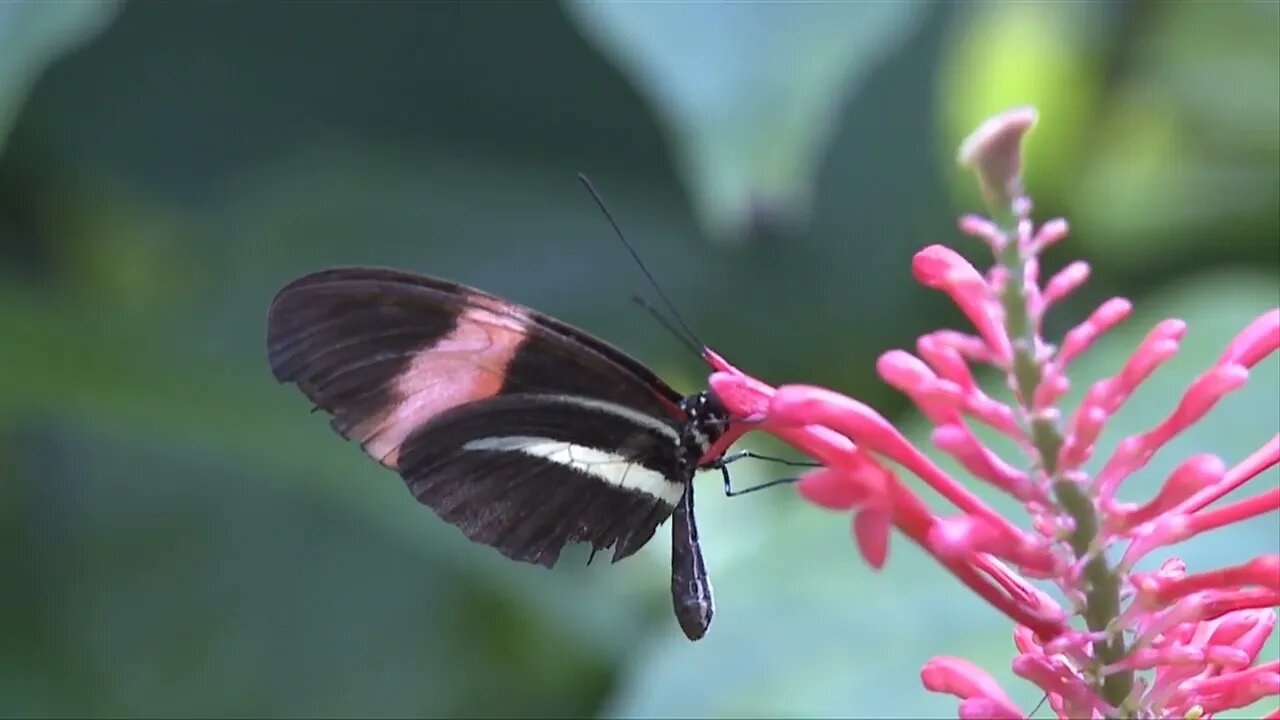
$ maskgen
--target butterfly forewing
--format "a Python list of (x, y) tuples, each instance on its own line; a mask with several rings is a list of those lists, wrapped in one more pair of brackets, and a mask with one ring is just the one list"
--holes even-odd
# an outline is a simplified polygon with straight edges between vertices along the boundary
[(342, 268), (310, 274), (284, 287), (273, 302), (268, 319), (268, 357), (277, 380), (295, 383), (317, 407), (330, 413), (335, 431), (359, 443), (370, 456), (400, 473), (416, 497), (472, 538), (519, 560), (553, 566), (565, 543), (587, 541), (597, 550), (613, 547), (615, 560), (636, 552), (678, 503), (692, 471), (681, 466), (676, 455), (679, 395), (643, 366), (611, 346), (554, 319), (471, 288), (420, 275), (384, 269)]

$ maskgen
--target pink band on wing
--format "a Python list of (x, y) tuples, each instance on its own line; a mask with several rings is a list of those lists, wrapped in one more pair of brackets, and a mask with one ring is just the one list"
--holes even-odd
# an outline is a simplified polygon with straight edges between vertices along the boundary
[(522, 308), (500, 302), (486, 296), (471, 296), (453, 331), (435, 344), (419, 352), (402, 375), (395, 380), (394, 394), (399, 398), (385, 413), (356, 428), (354, 434), (368, 454), (389, 468), (396, 469), (401, 446), (410, 433), (438, 414), (461, 405), (497, 395), (502, 388), (508, 367), (527, 335), (529, 322)]

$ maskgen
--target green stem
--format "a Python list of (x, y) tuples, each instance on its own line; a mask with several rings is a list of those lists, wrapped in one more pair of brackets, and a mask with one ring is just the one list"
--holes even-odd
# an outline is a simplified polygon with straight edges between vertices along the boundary
[[(1005, 328), (1010, 340), (1013, 354), (1011, 366), (1015, 394), (1025, 417), (1029, 419), (1031, 440), (1042, 469), (1051, 482), (1055, 497), (1063, 510), (1072, 517), (1075, 525), (1068, 542), (1078, 560), (1088, 558), (1083, 576), (1086, 606), (1083, 615), (1088, 628), (1095, 632), (1105, 631), (1120, 612), (1120, 578), (1108, 564), (1104, 554), (1093, 547), (1101, 526), (1093, 499), (1077, 482), (1061, 476), (1057, 460), (1063, 441), (1062, 431), (1055, 420), (1035, 413), (1033, 408), (1035, 391), (1044, 376), (1042, 361), (1036, 357), (1036, 330), (1022, 282), (1026, 260), (1017, 241), (1017, 218), (1011, 215), (1001, 219), (1000, 225), (1009, 241), (997, 255), (996, 260), (1008, 275), (1000, 300), (1005, 314)], [(1108, 674), (1095, 689), (1107, 703), (1121, 708), (1133, 688), (1133, 672), (1124, 671)], [(1127, 653), (1123, 637), (1119, 634), (1094, 642), (1092, 677), (1100, 677), (1100, 667), (1123, 660)]]

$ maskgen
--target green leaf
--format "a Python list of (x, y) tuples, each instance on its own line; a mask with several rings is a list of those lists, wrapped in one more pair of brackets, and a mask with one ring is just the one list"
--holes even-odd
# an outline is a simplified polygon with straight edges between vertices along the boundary
[(588, 38), (628, 76), (664, 124), (702, 225), (716, 237), (736, 237), (760, 219), (795, 220), (809, 212), (816, 170), (844, 101), (882, 58), (904, 41), (926, 13), (924, 4), (910, 2), (850, 3), (625, 3), (571, 2), (566, 5)]
[(60, 55), (72, 49), (101, 30), (114, 15), (118, 6), (114, 0), (87, 0), (60, 2), (42, 2), (34, 0), (0, 3), (0, 149), (4, 143), (18, 110), (34, 82), (47, 66)]
[[(949, 25), (940, 66), (941, 81), (939, 87), (942, 116), (942, 147), (954, 148), (986, 118), (1016, 106), (1031, 105), (1038, 109), (1039, 121), (1027, 140), (1028, 184), (1044, 196), (1051, 196), (1077, 160), (1087, 117), (1092, 113), (1100, 90), (1099, 47), (1115, 8), (1095, 4), (1057, 3), (974, 3), (963, 5), (957, 14), (963, 20)], [(957, 171), (953, 156), (947, 156), (943, 170), (961, 207), (980, 199), (970, 173)]]
[[(746, 557), (717, 575), (717, 618), (707, 638), (693, 645), (664, 638), (638, 650), (607, 711), (610, 717), (662, 716), (951, 717), (955, 713), (956, 699), (924, 692), (917, 673), (927, 658), (944, 654), (966, 657), (991, 671), (1021, 706), (1029, 710), (1040, 698), (1038, 691), (1013, 676), (1008, 666), (1015, 654), (1009, 621), (971, 594), (916, 547), (896, 534), (886, 568), (879, 574), (869, 571), (855, 550), (845, 514), (823, 513), (792, 499), (792, 511), (780, 525), (768, 528), (738, 525), (729, 518), (703, 523), (703, 534), (711, 543), (725, 535), (770, 533), (754, 557)], [(1278, 289), (1274, 278), (1245, 275), (1215, 275), (1180, 285), (1140, 306), (1136, 315), (1074, 365), (1075, 398), (1091, 381), (1115, 372), (1154, 322), (1165, 316), (1182, 317), (1191, 325), (1182, 352), (1156, 374), (1108, 428), (1101, 451), (1104, 455), (1124, 436), (1147, 429), (1172, 410), (1184, 387), (1219, 355), (1229, 339), (1257, 315), (1276, 305)], [(1268, 440), (1280, 424), (1280, 359), (1273, 355), (1257, 367), (1247, 387), (1224, 400), (1206, 419), (1181, 435), (1125, 486), (1125, 497), (1148, 498), (1171, 469), (1192, 452), (1217, 452), (1231, 465)], [(1227, 527), (1173, 549), (1194, 570), (1234, 563), (1276, 548), (1275, 516)], [(928, 426), (918, 419), (904, 424), (909, 435), (928, 452)], [(1003, 509), (1011, 507), (986, 487), (973, 482), (970, 487)], [(1253, 482), (1253, 488), (1279, 483), (1275, 469)], [(944, 468), (963, 478), (956, 465), (935, 452), (929, 452)], [(716, 569), (713, 544), (707, 564)]]
[(1280, 20), (1275, 3), (1230, 3), (1212, 7), (1195, 3), (1154, 4), (1147, 38), (1135, 44), (1131, 65), (1093, 131), (1092, 147), (1071, 188), (1074, 225), (1092, 256), (1114, 265), (1133, 266), (1153, 252), (1188, 254), (1206, 246), (1240, 245), (1256, 238), (1275, 237), (1280, 183), (1280, 93), (1280, 65), (1275, 61), (1280, 38)]

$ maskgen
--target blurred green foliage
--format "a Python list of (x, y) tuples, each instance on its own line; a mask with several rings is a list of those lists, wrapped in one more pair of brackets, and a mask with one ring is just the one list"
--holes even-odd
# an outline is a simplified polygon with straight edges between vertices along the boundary
[[(857, 394), (926, 438), (921, 423), (874, 376), (874, 357), (959, 316), (910, 280), (910, 254), (928, 242), (957, 243), (953, 216), (979, 207), (969, 179), (951, 165), (958, 139), (991, 112), (1030, 102), (1042, 110), (1029, 150), (1038, 215), (1067, 214), (1076, 230), (1050, 260), (1087, 256), (1096, 271), (1089, 289), (1050, 319), (1059, 332), (1111, 293), (1135, 299), (1137, 315), (1079, 364), (1074, 388), (1115, 369), (1154, 319), (1178, 315), (1192, 323), (1185, 349), (1113, 426), (1110, 441), (1155, 423), (1236, 330), (1280, 299), (1280, 17), (1275, 3), (973, 4), (850, 3), (790, 11), (766, 4), (682, 6), (406, 3), (0, 3), (0, 594), (0, 715), (690, 715), (951, 716), (953, 701), (920, 691), (916, 671), (934, 653), (963, 654), (995, 670), (1027, 708), (1039, 695), (1009, 678), (1010, 627), (901, 540), (883, 573), (870, 573), (856, 556), (843, 517), (815, 512), (785, 491), (726, 501), (708, 479), (698, 504), (719, 606), (712, 633), (696, 645), (682, 639), (669, 613), (666, 538), (617, 567), (591, 566), (575, 551), (553, 572), (507, 563), (412, 503), (401, 482), (337, 439), (294, 390), (273, 384), (263, 355), (264, 312), (275, 289), (302, 272), (337, 263), (392, 265), (453, 278), (535, 306), (620, 344), (690, 391), (704, 370), (629, 300), (648, 289), (573, 176), (588, 172), (673, 299), (710, 344), (762, 379), (824, 383)], [(1277, 431), (1280, 369), (1271, 357), (1247, 386), (1148, 468), (1129, 491), (1142, 498), (1185, 453), (1212, 450), (1233, 463)], [(1278, 543), (1274, 516), (1180, 547), (1192, 567), (1240, 560)], [(744, 468), (741, 483), (774, 476), (777, 467)]]

